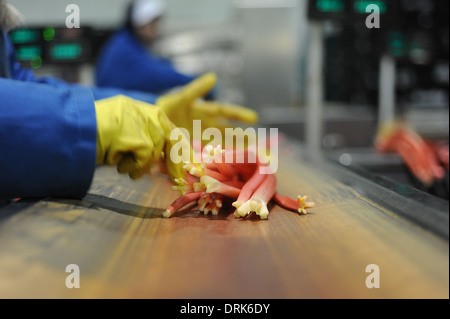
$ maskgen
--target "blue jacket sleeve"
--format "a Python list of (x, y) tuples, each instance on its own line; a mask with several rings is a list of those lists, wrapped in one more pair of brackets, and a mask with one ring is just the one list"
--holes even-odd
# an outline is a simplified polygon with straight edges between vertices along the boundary
[(53, 196), (58, 197), (82, 197), (89, 188), (94, 174), (96, 153), (96, 136), (97, 132), (94, 100), (90, 91), (83, 89), (54, 88), (48, 85), (24, 82), (5, 79), (0, 79), (0, 198), (31, 197)]
[(113, 35), (104, 46), (97, 61), (96, 70), (96, 85), (102, 87), (113, 87), (154, 93), (159, 94), (175, 87), (184, 85), (192, 81), (196, 77), (179, 73), (168, 60), (153, 55), (140, 44), (128, 30), (122, 30)]

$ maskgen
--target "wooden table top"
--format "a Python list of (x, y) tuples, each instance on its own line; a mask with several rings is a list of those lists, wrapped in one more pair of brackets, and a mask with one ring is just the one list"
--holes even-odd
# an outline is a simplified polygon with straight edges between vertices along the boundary
[[(449, 241), (425, 230), (368, 199), (311, 164), (294, 159), (290, 154), (281, 154), (278, 174), (278, 192), (291, 196), (306, 195), (318, 205), (307, 215), (300, 215), (273, 206), (268, 220), (250, 219), (235, 219), (231, 211), (214, 216), (205, 216), (193, 211), (166, 219), (161, 218), (162, 212), (177, 196), (166, 176), (158, 175), (133, 181), (126, 176), (117, 174), (114, 167), (98, 167), (89, 194), (82, 200), (61, 199), (21, 200), (0, 209), (0, 298), (253, 298), (295, 299), (303, 298), (449, 298)], [(80, 272), (80, 288), (66, 288), (66, 267), (70, 264), (78, 265)], [(379, 268), (380, 287), (369, 289), (366, 285), (366, 266), (375, 263)]]

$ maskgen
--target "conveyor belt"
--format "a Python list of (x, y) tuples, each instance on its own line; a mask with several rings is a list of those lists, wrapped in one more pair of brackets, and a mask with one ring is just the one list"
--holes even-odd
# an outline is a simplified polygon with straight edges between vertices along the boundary
[[(267, 220), (250, 219), (244, 220), (235, 219), (231, 211), (215, 217), (199, 215), (197, 211), (177, 215), (170, 219), (161, 219), (161, 213), (177, 196), (165, 176), (158, 175), (132, 182), (127, 176), (117, 174), (114, 167), (99, 167), (88, 195), (82, 200), (55, 199), (25, 200), (13, 203), (0, 209), (0, 298), (445, 298), (449, 298), (449, 239), (397, 212), (395, 207), (388, 207), (389, 197), (383, 203), (340, 180), (326, 169), (300, 160), (293, 151), (283, 150), (280, 155), (278, 178), (278, 190), (287, 196), (306, 195), (318, 205), (307, 215), (301, 216), (274, 206)], [(70, 264), (77, 264), (80, 270), (80, 288), (67, 289), (65, 283), (68, 274), (65, 267)], [(380, 288), (367, 288), (365, 283), (367, 275), (366, 266), (370, 264), (378, 265), (380, 272)]]

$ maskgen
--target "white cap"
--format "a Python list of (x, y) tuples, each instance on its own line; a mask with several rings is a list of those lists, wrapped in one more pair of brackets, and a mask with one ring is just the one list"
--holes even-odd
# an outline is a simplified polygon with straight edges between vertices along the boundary
[(8, 31), (24, 23), (24, 18), (22, 14), (13, 6), (7, 3), (7, 0), (0, 0), (0, 30), (4, 30)]
[(133, 26), (140, 27), (145, 25), (151, 22), (162, 15), (166, 8), (164, 1), (158, 0), (137, 0), (133, 5), (131, 16)]

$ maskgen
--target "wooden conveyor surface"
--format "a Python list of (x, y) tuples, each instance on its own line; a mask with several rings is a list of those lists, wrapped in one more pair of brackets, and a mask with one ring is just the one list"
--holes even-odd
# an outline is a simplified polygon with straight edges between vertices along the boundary
[[(231, 210), (216, 217), (190, 212), (165, 219), (161, 217), (162, 212), (177, 196), (166, 176), (158, 175), (132, 182), (127, 176), (117, 174), (114, 167), (98, 167), (89, 194), (81, 200), (47, 198), (39, 200), (23, 200), (0, 208), (0, 298), (276, 298), (449, 298), (449, 244), (447, 239), (428, 231), (362, 195), (312, 164), (296, 159), (295, 154), (281, 152), (278, 175), (278, 191), (287, 195), (306, 195), (318, 205), (307, 215), (299, 215), (274, 206), (267, 221), (254, 218), (245, 220), (235, 219)], [(65, 283), (68, 274), (65, 267), (70, 264), (78, 264), (80, 271), (80, 288), (67, 289)], [(366, 266), (370, 264), (377, 264), (380, 270), (380, 288), (367, 288), (365, 283), (367, 275)]]

